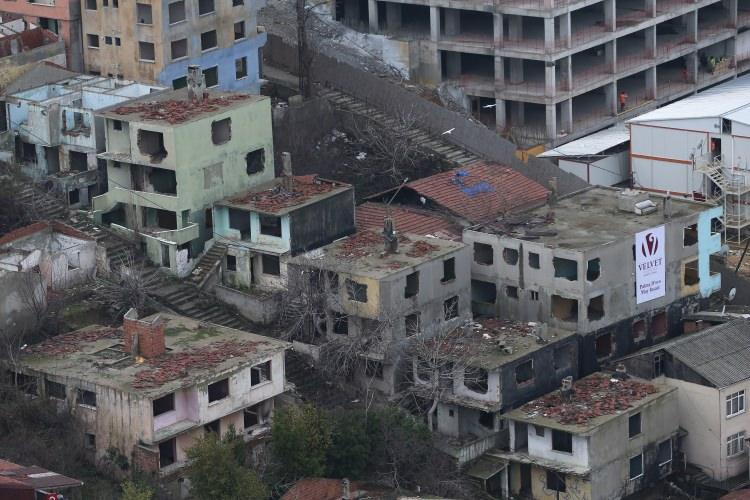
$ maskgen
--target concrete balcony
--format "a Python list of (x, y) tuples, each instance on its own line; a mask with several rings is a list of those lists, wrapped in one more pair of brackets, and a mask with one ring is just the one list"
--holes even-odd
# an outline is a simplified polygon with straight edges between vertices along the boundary
[(107, 212), (113, 209), (118, 203), (122, 203), (126, 205), (136, 205), (142, 207), (167, 210), (177, 212), (181, 211), (182, 207), (179, 199), (177, 195), (172, 195), (132, 190), (119, 187), (110, 187), (110, 190), (104, 194), (93, 198), (93, 208), (95, 212)]
[(461, 465), (469, 462), (479, 457), (497, 445), (498, 433), (493, 433), (483, 437), (470, 436), (459, 438), (454, 438), (439, 434), (435, 434), (435, 447), (452, 457)]

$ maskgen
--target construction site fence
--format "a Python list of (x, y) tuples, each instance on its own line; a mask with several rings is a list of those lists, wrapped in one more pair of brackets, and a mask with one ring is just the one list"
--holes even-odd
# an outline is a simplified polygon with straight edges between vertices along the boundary
[[(491, 130), (479, 123), (467, 119), (466, 115), (445, 108), (391, 81), (321, 54), (317, 54), (311, 64), (311, 79), (321, 85), (328, 86), (349, 94), (373, 106), (392, 113), (398, 113), (404, 110), (413, 110), (421, 128), (439, 136), (450, 129), (452, 133), (442, 136), (455, 144), (485, 159), (506, 165), (548, 187), (550, 178), (557, 177), (559, 192), (570, 192), (581, 189), (587, 185), (583, 180), (574, 175), (565, 172), (549, 161), (531, 156), (524, 163), (516, 155), (517, 149), (516, 145), (500, 136), (495, 130)], [(293, 62), (287, 69), (295, 69), (297, 49), (270, 33), (263, 53), (274, 63)]]

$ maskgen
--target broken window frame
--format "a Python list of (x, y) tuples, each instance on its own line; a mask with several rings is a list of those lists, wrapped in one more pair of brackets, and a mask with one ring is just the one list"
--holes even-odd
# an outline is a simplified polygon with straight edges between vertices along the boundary
[(229, 378), (225, 378), (207, 385), (207, 394), (208, 404), (211, 405), (223, 400), (229, 397), (230, 393), (230, 389)]
[(222, 119), (213, 121), (211, 123), (211, 140), (214, 145), (222, 145), (231, 141), (232, 137), (232, 121), (230, 116)]
[(258, 364), (251, 367), (251, 387), (255, 387), (263, 384), (272, 382), (272, 370), (271, 359), (266, 361)]
[[(244, 409), (243, 414), (243, 428), (246, 432), (264, 424), (265, 422), (264, 414), (261, 407), (262, 403), (258, 403)], [(248, 425), (248, 415), (255, 419), (255, 423)]]
[(534, 363), (533, 357), (516, 365), (514, 369), (514, 378), (517, 385), (527, 385), (533, 382), (534, 378)]
[(420, 312), (415, 312), (404, 317), (404, 327), (405, 337), (410, 337), (421, 334), (421, 316)]
[(464, 373), (463, 384), (466, 389), (477, 394), (487, 394), (489, 387), (489, 373), (485, 368), (468, 366), (464, 368)]
[(445, 300), (443, 303), (444, 320), (449, 321), (457, 318), (460, 316), (459, 311), (459, 296), (454, 296)]
[(265, 167), (265, 148), (261, 148), (249, 152), (245, 155), (246, 171), (247, 175), (253, 175), (264, 172)]

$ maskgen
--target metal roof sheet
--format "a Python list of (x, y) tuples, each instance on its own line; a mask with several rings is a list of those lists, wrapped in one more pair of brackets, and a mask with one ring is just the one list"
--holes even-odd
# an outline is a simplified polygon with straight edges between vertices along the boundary
[(615, 126), (595, 133), (541, 153), (538, 157), (547, 158), (584, 156), (595, 155), (613, 147), (626, 143), (630, 140), (630, 133), (628, 128), (623, 124), (619, 124)]
[(726, 387), (745, 380), (750, 379), (750, 320), (734, 320), (676, 340), (664, 346), (665, 350), (681, 361), (718, 388)]
[(635, 123), (653, 121), (704, 118), (720, 117), (750, 105), (750, 74), (711, 88), (702, 92), (636, 117), (628, 121), (628, 123)]

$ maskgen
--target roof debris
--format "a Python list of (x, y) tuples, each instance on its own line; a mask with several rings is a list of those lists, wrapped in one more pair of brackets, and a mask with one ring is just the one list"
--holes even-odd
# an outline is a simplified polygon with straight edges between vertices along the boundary
[(272, 186), (261, 190), (251, 190), (241, 195), (229, 198), (229, 203), (245, 205), (249, 209), (255, 209), (267, 212), (274, 212), (303, 203), (312, 197), (330, 192), (345, 185), (340, 183), (320, 179), (316, 173), (312, 175), (296, 176), (291, 177), (292, 189), (285, 188), (284, 181), (290, 179), (280, 178), (274, 179)]
[(108, 327), (98, 327), (91, 329), (83, 329), (60, 335), (53, 337), (35, 345), (30, 346), (24, 350), (24, 354), (35, 354), (49, 356), (55, 356), (78, 352), (83, 344), (104, 339), (123, 339), (123, 334), (121, 329)]
[(165, 121), (171, 124), (182, 123), (202, 114), (216, 112), (236, 102), (250, 99), (250, 94), (234, 93), (216, 97), (193, 101), (176, 99), (139, 102), (129, 105), (120, 106), (112, 110), (112, 113), (119, 115), (139, 115), (141, 119)]

